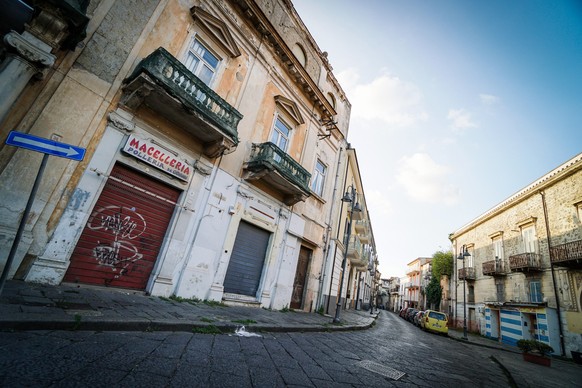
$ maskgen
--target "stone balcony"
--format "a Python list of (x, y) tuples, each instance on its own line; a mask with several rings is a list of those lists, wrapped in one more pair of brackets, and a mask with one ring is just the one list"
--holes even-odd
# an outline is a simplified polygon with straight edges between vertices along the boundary
[(238, 143), (238, 135), (237, 126), (243, 116), (233, 107), (212, 90), (167, 51), (160, 47), (140, 62), (132, 73), (124, 82), (121, 104), (134, 111), (144, 105), (155, 113), (180, 127), (202, 143), (203, 151), (206, 156), (214, 158), (222, 154), (234, 151)]
[(359, 236), (361, 241), (364, 243), (369, 243), (371, 238), (370, 235), (371, 235), (370, 230), (369, 221), (365, 219), (360, 219), (362, 220), (356, 220), (354, 223), (354, 227), (356, 232)]
[(476, 278), (476, 271), (474, 267), (464, 267), (466, 268), (462, 268), (458, 269), (458, 279), (461, 280), (475, 280)]
[(300, 164), (273, 143), (267, 142), (268, 143), (253, 144), (251, 154), (249, 159), (245, 164), (244, 168), (245, 172), (243, 177), (248, 180), (260, 181), (266, 184), (274, 190), (282, 194), (284, 203), (290, 206), (301, 201), (305, 201), (311, 194), (308, 184), (311, 176)]
[(567, 267), (578, 268), (582, 268), (582, 240), (578, 240), (558, 245), (551, 248), (552, 254), (551, 261), (553, 265)]
[(521, 272), (538, 271), (542, 270), (541, 261), (541, 255), (536, 253), (520, 253), (522, 254), (513, 255), (509, 257), (509, 267), (512, 272)]
[(500, 259), (494, 259), (496, 260), (491, 260), (483, 263), (482, 266), (483, 275), (488, 276), (505, 276), (506, 274), (504, 261)]

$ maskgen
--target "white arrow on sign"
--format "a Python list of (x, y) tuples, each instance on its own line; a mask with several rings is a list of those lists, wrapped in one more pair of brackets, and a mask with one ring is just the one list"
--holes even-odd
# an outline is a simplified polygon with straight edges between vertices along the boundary
[(14, 141), (50, 150), (57, 152), (65, 153), (68, 156), (72, 156), (80, 154), (76, 150), (69, 146), (61, 146), (54, 144), (49, 144), (38, 141), (25, 137), (14, 135)]

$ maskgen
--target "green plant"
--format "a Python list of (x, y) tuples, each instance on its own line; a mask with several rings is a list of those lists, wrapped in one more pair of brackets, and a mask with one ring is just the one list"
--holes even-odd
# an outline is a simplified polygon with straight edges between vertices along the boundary
[(200, 317), (200, 321), (208, 323), (210, 323), (214, 322), (214, 320), (209, 318), (202, 317), (201, 319)]
[(204, 300), (203, 303), (209, 306), (214, 307), (228, 307), (227, 305), (222, 302), (218, 301), (210, 300)]
[(317, 311), (317, 313), (323, 316), (324, 314), (324, 307), (322, 306), (321, 305)]
[(531, 340), (521, 339), (517, 341), (517, 345), (520, 350), (525, 353), (536, 353), (544, 356), (554, 351), (552, 347), (545, 343), (535, 340)]
[(74, 316), (75, 322), (72, 328), (72, 330), (79, 330), (81, 325), (82, 317), (80, 314), (75, 314)]
[(280, 312), (285, 313), (290, 312), (294, 312), (294, 309), (288, 307), (288, 305), (286, 305), (281, 309), (279, 310)]
[(257, 323), (257, 321), (250, 319), (247, 319), (243, 320), (232, 320), (232, 322), (237, 323), (239, 323), (244, 325), (255, 324)]
[(196, 327), (193, 329), (193, 333), (206, 334), (222, 334), (222, 331), (217, 327), (213, 325), (207, 325), (209, 326), (201, 327)]

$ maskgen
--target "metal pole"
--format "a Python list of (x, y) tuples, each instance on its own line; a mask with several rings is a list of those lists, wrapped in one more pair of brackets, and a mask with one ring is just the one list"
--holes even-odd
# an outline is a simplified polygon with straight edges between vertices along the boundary
[(550, 260), (550, 267), (552, 278), (553, 288), (556, 299), (556, 308), (558, 321), (559, 333), (561, 349), (561, 356), (565, 356), (565, 348), (564, 339), (561, 316), (560, 302), (559, 295), (557, 287), (556, 280), (553, 263), (553, 254), (551, 242), (550, 226), (549, 225), (548, 214), (545, 196), (545, 191), (539, 191), (540, 196), (541, 195), (544, 214), (548, 245), (549, 256)]
[(18, 248), (31, 208), (43, 174), (45, 168), (48, 160), (49, 154), (44, 154), (43, 158), (27, 203), (21, 219), (19, 227), (16, 234), (9, 254), (2, 273), (0, 277), (0, 296), (1, 294), (13, 260)]
[(464, 308), (463, 314), (464, 318), (463, 335), (463, 339), (466, 340), (468, 339), (467, 335), (467, 331), (466, 310), (466, 290), (465, 286), (466, 282), (465, 261), (465, 256), (463, 252), (463, 277), (464, 275), (463, 284), (463, 310)]
[(340, 321), (341, 300), (347, 262), (348, 248), (351, 232), (354, 206), (356, 199), (354, 194), (354, 189), (352, 186), (351, 191), (352, 197), (350, 214), (348, 228), (346, 235), (346, 241), (344, 253), (344, 257), (342, 263), (342, 273), (340, 279), (340, 285), (339, 292), (335, 314), (333, 321), (333, 323), (339, 323)]

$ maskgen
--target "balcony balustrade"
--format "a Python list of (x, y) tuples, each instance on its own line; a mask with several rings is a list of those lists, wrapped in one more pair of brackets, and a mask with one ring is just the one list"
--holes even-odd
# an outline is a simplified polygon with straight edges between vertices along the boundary
[(509, 267), (512, 272), (518, 272), (539, 271), (542, 269), (541, 264), (541, 255), (536, 253), (520, 253), (522, 254), (513, 255), (509, 257)]
[(578, 268), (582, 268), (582, 240), (577, 240), (552, 247), (552, 264), (559, 266), (571, 267)]
[(238, 143), (238, 136), (237, 127), (243, 115), (211, 89), (166, 50), (160, 47), (140, 62), (130, 76), (124, 81), (123, 94), (121, 103), (132, 110), (136, 110), (143, 104), (159, 115), (172, 122), (190, 134), (203, 144), (204, 154), (212, 158), (221, 154), (234, 151)]
[(474, 267), (464, 267), (466, 268), (462, 268), (458, 269), (458, 279), (461, 280), (475, 280), (476, 278), (476, 272)]
[(244, 178), (248, 180), (260, 180), (271, 186), (275, 190), (283, 194), (283, 202), (289, 206), (304, 200), (310, 196), (310, 191), (308, 185), (311, 175), (296, 161), (273, 143), (268, 142), (260, 144), (253, 144), (250, 158), (244, 167), (245, 171)]
[(367, 268), (369, 261), (369, 257), (363, 249), (363, 245), (357, 235), (352, 235), (348, 244), (347, 249), (347, 256), (350, 261), (351, 265), (358, 268)]
[(361, 241), (364, 243), (369, 243), (370, 241), (370, 230), (369, 221), (365, 219), (361, 219), (363, 220), (356, 220), (354, 223), (354, 227), (356, 232), (360, 237)]
[(504, 263), (502, 259), (497, 259), (489, 261), (483, 263), (482, 266), (483, 275), (490, 276), (505, 276), (505, 267)]

